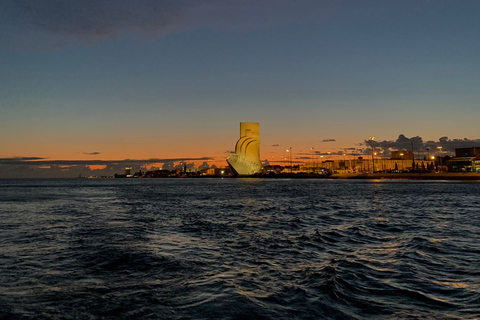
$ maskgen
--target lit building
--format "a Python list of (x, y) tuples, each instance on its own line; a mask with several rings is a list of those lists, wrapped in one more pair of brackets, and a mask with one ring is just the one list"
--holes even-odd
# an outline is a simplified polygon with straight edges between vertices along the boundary
[(218, 168), (209, 168), (205, 170), (205, 174), (203, 175), (212, 176), (229, 176), (232, 174), (231, 169), (230, 167), (222, 167)]
[(480, 172), (480, 148), (474, 147), (469, 148), (455, 148), (455, 157), (451, 158), (446, 161), (447, 166), (449, 171), (460, 172)]
[(230, 154), (227, 158), (227, 162), (234, 172), (239, 175), (252, 175), (260, 173), (263, 171), (263, 166), (260, 160), (260, 151), (259, 128), (259, 123), (240, 122), (240, 138), (237, 142), (235, 148), (235, 154)]
[(391, 159), (394, 160), (412, 160), (414, 159), (414, 155), (412, 151), (408, 150), (394, 150), (396, 151), (391, 151)]
[[(423, 160), (416, 159), (414, 163), (412, 160), (393, 159), (389, 159), (381, 157), (374, 157), (374, 161), (368, 157), (369, 158), (358, 157), (358, 158), (339, 160), (326, 160), (319, 164), (320, 167), (334, 173), (370, 173), (374, 171), (389, 172), (393, 172), (409, 170), (421, 170), (425, 171), (434, 165), (433, 161)], [(305, 168), (300, 168), (300, 170), (307, 171), (309, 167), (305, 166)]]

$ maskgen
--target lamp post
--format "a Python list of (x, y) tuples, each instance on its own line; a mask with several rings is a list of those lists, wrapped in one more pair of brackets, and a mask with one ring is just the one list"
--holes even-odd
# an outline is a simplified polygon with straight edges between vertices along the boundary
[[(286, 149), (287, 155), (287, 160), (289, 164), (290, 165), (290, 155), (289, 151), (290, 153), (289, 149)], [(292, 172), (292, 170), (291, 165), (290, 168), (290, 172)]]
[[(440, 155), (440, 172), (443, 172), (443, 155)], [(437, 146), (437, 148), (440, 154), (442, 153), (442, 148), (444, 147), (440, 146)]]
[(292, 156), (291, 151), (292, 147), (291, 147), (285, 151), (287, 152), (289, 156), (290, 172), (291, 173), (293, 172), (292, 161)]
[(314, 163), (313, 152), (314, 148), (312, 147), (309, 149), (311, 150), (311, 154), (312, 168), (312, 172), (315, 172)]
[(369, 138), (370, 142), (371, 142), (372, 154), (372, 173), (376, 172), (375, 171), (374, 153), (374, 147), (373, 143), (375, 136), (374, 138), (373, 136)]
[(330, 161), (330, 156), (331, 152), (327, 151), (329, 152), (326, 152), (327, 156), (325, 161), (327, 166), (328, 163), (328, 167), (332, 170), (332, 172), (334, 171), (334, 167), (332, 162), (328, 162)]
[(292, 147), (288, 148), (290, 149), (290, 153), (289, 151), (290, 157), (290, 162), (291, 174), (293, 171), (293, 166), (292, 159), (293, 155), (292, 157), (292, 153), (291, 151)]
[(385, 163), (384, 154), (385, 150), (382, 148), (380, 152), (381, 167), (381, 171), (384, 172), (385, 172)]
[[(351, 158), (350, 162), (352, 173), (355, 173), (357, 171), (356, 168), (356, 164), (354, 151), (352, 151), (352, 160)], [(353, 159), (353, 164), (352, 162)]]

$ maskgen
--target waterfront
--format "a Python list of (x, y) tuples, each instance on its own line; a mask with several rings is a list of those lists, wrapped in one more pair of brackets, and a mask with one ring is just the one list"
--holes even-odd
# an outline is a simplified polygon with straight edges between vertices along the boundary
[(249, 179), (20, 179), (16, 180), (0, 180), (0, 258), (0, 318), (77, 318), (260, 319), (390, 319), (394, 318), (475, 319), (480, 313), (480, 184), (476, 182), (439, 181), (412, 181)]
[(440, 180), (449, 181), (469, 181), (480, 180), (480, 173), (470, 172), (434, 172), (430, 173), (372, 173), (340, 174), (335, 174), (329, 177), (332, 179), (365, 179), (376, 180), (380, 179), (389, 180), (432, 180), (436, 181)]

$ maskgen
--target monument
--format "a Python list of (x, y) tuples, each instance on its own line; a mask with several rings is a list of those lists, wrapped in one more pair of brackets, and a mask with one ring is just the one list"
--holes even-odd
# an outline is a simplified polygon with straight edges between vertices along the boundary
[(262, 173), (263, 167), (260, 158), (259, 123), (241, 122), (240, 125), (240, 139), (237, 141), (234, 154), (229, 154), (226, 161), (235, 173), (239, 175), (252, 175)]

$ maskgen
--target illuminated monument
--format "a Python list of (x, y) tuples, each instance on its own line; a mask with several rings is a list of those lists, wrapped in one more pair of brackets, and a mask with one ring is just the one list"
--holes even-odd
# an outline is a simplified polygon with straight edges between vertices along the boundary
[(239, 175), (254, 175), (262, 172), (263, 168), (260, 158), (259, 123), (240, 122), (240, 138), (237, 142), (235, 148), (235, 154), (230, 154), (227, 158), (227, 162), (234, 172)]

